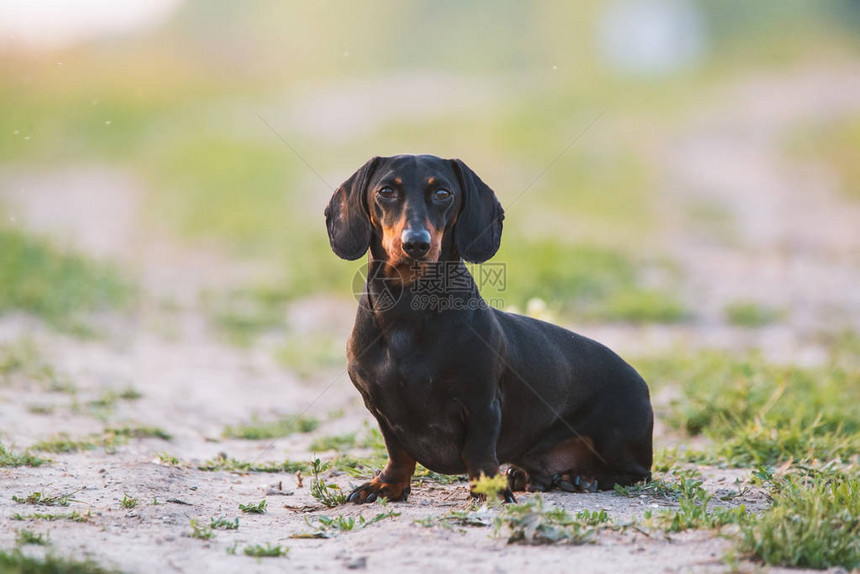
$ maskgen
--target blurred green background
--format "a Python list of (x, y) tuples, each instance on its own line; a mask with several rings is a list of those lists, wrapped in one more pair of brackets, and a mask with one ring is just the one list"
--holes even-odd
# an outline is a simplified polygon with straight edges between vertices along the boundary
[[(322, 292), (351, 297), (351, 278), (358, 265), (339, 261), (328, 249), (322, 213), (332, 189), (372, 155), (423, 152), (464, 159), (498, 194), (508, 213), (499, 261), (508, 265), (507, 290), (484, 295), (502, 298), (505, 306), (531, 310), (596, 321), (673, 322), (696, 320), (682, 292), (683, 269), (662, 248), (665, 230), (678, 223), (665, 208), (665, 181), (658, 150), (687, 121), (708, 109), (725, 86), (798, 69), (853, 64), (860, 53), (860, 3), (844, 1), (711, 2), (678, 0), (553, 2), (402, 1), (236, 2), (188, 1), (137, 3), (140, 14), (121, 24), (91, 21), (109, 2), (58, 14), (40, 3), (13, 3), (2, 9), (0, 68), (0, 200), (4, 214), (0, 232), (0, 312), (22, 310), (74, 331), (77, 311), (128, 305), (146, 296), (148, 271), (124, 248), (91, 262), (71, 253), (64, 234), (30, 225), (19, 207), (40, 177), (58, 172), (51, 193), (64, 194), (64, 175), (83, 166), (87, 173), (120, 172), (119, 182), (87, 204), (57, 202), (55, 210), (79, 210), (95, 231), (114, 215), (101, 211), (104, 198), (136, 193), (129, 226), (136, 227), (134, 254), (147, 251), (154, 236), (180, 249), (202, 249), (257, 271), (201, 285), (198, 295), (217, 323), (239, 342), (280, 324), (285, 303)], [(827, 163), (850, 198), (860, 194), (856, 157), (860, 142), (860, 117), (798, 128), (786, 137), (785, 152)], [(732, 232), (725, 212), (703, 201), (681, 214), (695, 226)], [(768, 321), (768, 312), (738, 302), (729, 321)]]

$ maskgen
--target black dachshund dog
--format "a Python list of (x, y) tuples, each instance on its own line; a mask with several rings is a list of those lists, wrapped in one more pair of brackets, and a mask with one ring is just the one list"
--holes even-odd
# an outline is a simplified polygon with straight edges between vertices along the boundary
[[(354, 260), (369, 252), (367, 281), (347, 347), (349, 376), (378, 423), (388, 451), (388, 462), (380, 474), (348, 495), (350, 502), (372, 502), (378, 497), (406, 501), (416, 463), (443, 474), (467, 473), (471, 479), (499, 474), (501, 462), (510, 464), (505, 501), (513, 502), (515, 490), (544, 491), (556, 487), (571, 491), (593, 491), (650, 479), (653, 415), (647, 385), (640, 375), (614, 352), (592, 340), (552, 324), (491, 308), (484, 302), (464, 262), (483, 263), (496, 253), (500, 245), (504, 212), (495, 194), (464, 162), (427, 155), (372, 158), (335, 191), (325, 212), (331, 248), (341, 259)], [(428, 300), (427, 277), (432, 277), (432, 298)]]

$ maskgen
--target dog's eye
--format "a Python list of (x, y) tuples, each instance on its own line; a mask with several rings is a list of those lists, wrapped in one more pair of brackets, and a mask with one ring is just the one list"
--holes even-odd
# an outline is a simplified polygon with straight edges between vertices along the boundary
[(377, 194), (381, 197), (385, 199), (391, 199), (395, 197), (396, 193), (391, 187), (385, 187), (378, 190)]
[(443, 189), (439, 189), (435, 191), (434, 195), (435, 199), (440, 200), (445, 200), (451, 197), (452, 193), (447, 190)]

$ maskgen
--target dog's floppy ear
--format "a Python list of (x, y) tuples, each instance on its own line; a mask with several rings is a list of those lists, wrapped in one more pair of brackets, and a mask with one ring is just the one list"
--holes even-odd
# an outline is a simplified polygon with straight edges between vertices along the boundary
[(379, 157), (374, 157), (366, 163), (340, 186), (335, 191), (325, 211), (326, 224), (331, 247), (335, 254), (346, 260), (355, 260), (362, 256), (369, 249), (372, 229), (364, 198), (369, 181), (380, 159)]
[(504, 215), (504, 211), (493, 190), (488, 186), (460, 159), (451, 160), (463, 194), (460, 211), (454, 230), (455, 245), (461, 257), (470, 263), (482, 263), (494, 256), (500, 245)]

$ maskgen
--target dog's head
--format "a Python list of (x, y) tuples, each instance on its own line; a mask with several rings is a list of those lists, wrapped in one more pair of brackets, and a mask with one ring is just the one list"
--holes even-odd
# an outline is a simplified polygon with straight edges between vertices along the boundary
[(493, 191), (461, 160), (448, 160), (429, 155), (399, 155), (391, 157), (375, 157), (365, 164), (335, 191), (325, 211), (327, 228), (332, 249), (341, 258), (351, 260), (359, 258), (370, 248), (374, 258), (381, 258), (397, 269), (461, 257), (469, 262), (480, 263), (492, 257), (499, 248), (504, 216), (503, 210)]

